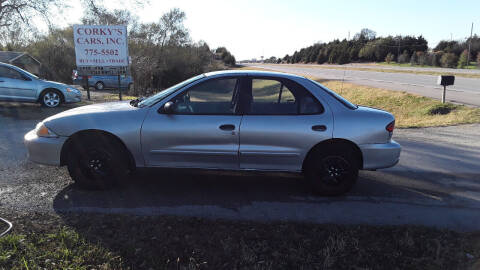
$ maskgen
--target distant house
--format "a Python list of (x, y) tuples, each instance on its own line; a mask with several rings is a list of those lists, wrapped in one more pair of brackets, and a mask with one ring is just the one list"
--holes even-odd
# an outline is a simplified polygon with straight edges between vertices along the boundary
[(24, 52), (2, 51), (0, 51), (0, 62), (6, 63), (9, 64), (14, 65), (25, 70), (29, 71), (29, 72), (37, 75), (40, 74), (41, 63), (33, 57), (28, 54), (29, 53)]

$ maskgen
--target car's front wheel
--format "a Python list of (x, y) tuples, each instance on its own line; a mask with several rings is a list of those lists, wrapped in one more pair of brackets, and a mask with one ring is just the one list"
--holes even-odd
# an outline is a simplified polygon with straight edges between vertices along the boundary
[(51, 108), (54, 108), (60, 106), (62, 102), (62, 96), (60, 92), (56, 90), (50, 89), (48, 89), (43, 92), (40, 98), (40, 102), (43, 106)]
[(115, 185), (125, 180), (128, 174), (128, 160), (123, 146), (113, 138), (106, 136), (94, 134), (85, 134), (77, 137), (71, 142), (68, 155), (67, 165), (69, 173), (72, 178), (81, 188), (93, 190), (98, 189), (103, 190), (111, 188)]
[(359, 161), (351, 147), (343, 144), (332, 145), (324, 148), (312, 154), (307, 161), (304, 173), (315, 193), (325, 196), (336, 196), (341, 195), (349, 191), (355, 183), (358, 177), (359, 165)]

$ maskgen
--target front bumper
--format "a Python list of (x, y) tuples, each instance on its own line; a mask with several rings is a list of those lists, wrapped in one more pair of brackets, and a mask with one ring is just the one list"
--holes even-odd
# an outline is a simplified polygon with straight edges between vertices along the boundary
[(72, 94), (68, 93), (70, 94), (65, 95), (65, 103), (73, 103), (80, 102), (82, 100), (82, 96), (81, 92), (80, 94)]
[(365, 144), (359, 146), (361, 150), (363, 158), (363, 169), (368, 170), (380, 169), (385, 168), (391, 167), (397, 164), (399, 160), (401, 150), (401, 146), (392, 139), (391, 142), (384, 144)]
[(39, 137), (35, 134), (35, 130), (31, 130), (31, 131), (24, 135), (24, 143), (27, 149), (28, 159), (33, 162), (46, 165), (51, 165), (60, 166), (60, 160), (61, 150), (64, 144), (68, 137), (59, 137), (53, 138)]

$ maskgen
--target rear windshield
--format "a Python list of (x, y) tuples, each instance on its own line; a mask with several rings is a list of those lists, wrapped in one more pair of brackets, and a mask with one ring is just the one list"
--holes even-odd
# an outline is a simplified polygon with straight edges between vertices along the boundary
[(354, 110), (358, 108), (358, 105), (356, 105), (352, 103), (338, 94), (332, 90), (319, 83), (315, 81), (311, 80), (315, 85), (322, 89), (331, 96), (337, 100), (345, 106), (350, 109)]

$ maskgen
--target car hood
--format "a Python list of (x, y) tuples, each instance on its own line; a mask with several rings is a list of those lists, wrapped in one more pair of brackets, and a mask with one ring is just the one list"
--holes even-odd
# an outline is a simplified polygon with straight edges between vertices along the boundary
[(65, 111), (47, 118), (43, 121), (48, 128), (58, 135), (63, 136), (69, 136), (78, 131), (85, 130), (102, 130), (114, 133), (126, 128), (134, 128), (138, 130), (149, 108), (140, 108), (131, 106), (128, 101), (122, 101), (89, 105), (76, 108)]
[(112, 102), (96, 104), (88, 105), (75, 108), (59, 113), (48, 118), (43, 121), (46, 122), (57, 119), (62, 118), (75, 116), (82, 115), (87, 115), (91, 116), (101, 114), (106, 114), (113, 113), (121, 111), (129, 111), (139, 109), (129, 104), (129, 101), (123, 101), (121, 102)]
[(58, 82), (53, 81), (49, 81), (39, 80), (40, 84), (41, 84), (45, 87), (56, 87), (60, 88), (64, 87), (68, 87), (69, 85)]

